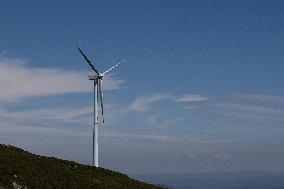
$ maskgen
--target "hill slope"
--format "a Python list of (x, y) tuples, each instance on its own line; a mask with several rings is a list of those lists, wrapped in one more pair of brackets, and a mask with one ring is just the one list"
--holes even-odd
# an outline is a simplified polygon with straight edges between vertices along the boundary
[(19, 148), (0, 144), (0, 187), (10, 188), (14, 188), (15, 185), (20, 185), (24, 189), (24, 187), (31, 188), (75, 188), (81, 189), (88, 188), (105, 189), (109, 188), (114, 189), (125, 189), (129, 188), (134, 189), (157, 189), (162, 188), (156, 186), (137, 181), (117, 172), (114, 172), (106, 169), (83, 165), (73, 162), (50, 157), (46, 157), (32, 154)]

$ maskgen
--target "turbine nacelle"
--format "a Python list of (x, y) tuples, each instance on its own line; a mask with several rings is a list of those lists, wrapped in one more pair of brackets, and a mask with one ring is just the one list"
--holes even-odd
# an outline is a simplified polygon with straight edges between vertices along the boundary
[(94, 80), (101, 79), (105, 76), (102, 74), (98, 75), (90, 75), (88, 76), (89, 80)]
[(101, 74), (97, 76), (98, 79), (102, 79), (104, 76), (104, 74)]

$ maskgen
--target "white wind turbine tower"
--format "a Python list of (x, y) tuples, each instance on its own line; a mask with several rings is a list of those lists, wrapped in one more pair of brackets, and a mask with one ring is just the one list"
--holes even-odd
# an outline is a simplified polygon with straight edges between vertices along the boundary
[[(78, 46), (77, 48), (86, 61), (94, 72), (94, 74), (90, 76), (88, 76), (89, 80), (93, 80), (94, 86), (94, 116), (93, 135), (93, 155), (92, 153), (93, 159), (93, 166), (99, 167), (98, 166), (98, 128), (99, 122), (98, 117), (99, 119), (98, 108), (98, 102), (100, 101), (101, 106), (101, 110), (103, 122), (104, 124), (104, 118), (103, 99), (103, 77), (109, 72), (120, 64), (126, 61), (124, 59), (106, 71), (102, 73), (99, 73), (95, 66), (91, 62), (82, 51)], [(99, 96), (98, 94), (99, 91)]]

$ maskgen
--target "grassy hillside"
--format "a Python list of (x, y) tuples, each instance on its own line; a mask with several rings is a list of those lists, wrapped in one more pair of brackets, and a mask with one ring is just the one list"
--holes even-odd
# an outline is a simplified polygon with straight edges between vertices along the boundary
[(127, 175), (101, 168), (98, 168), (80, 164), (73, 162), (50, 157), (46, 157), (32, 154), (19, 148), (0, 144), (0, 187), (8, 188), (16, 188), (19, 184), (23, 189), (27, 186), (27, 189), (38, 188), (68, 188), (89, 189), (93, 188), (100, 189), (105, 189), (109, 188), (114, 189), (125, 189), (129, 188), (134, 189), (157, 189), (162, 188), (131, 179)]

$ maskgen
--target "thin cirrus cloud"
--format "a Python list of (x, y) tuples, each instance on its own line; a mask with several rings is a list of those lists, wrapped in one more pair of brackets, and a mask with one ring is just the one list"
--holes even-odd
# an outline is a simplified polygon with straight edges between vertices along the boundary
[[(81, 72), (75, 71), (65, 70), (54, 68), (31, 68), (27, 66), (27, 62), (23, 60), (19, 59), (9, 58), (0, 58), (0, 86), (1, 90), (0, 97), (0, 101), (8, 102), (12, 102), (20, 100), (27, 97), (37, 97), (70, 93), (83, 93), (90, 92), (92, 89), (89, 83), (86, 78), (88, 74), (87, 72)], [(104, 86), (106, 90), (117, 89), (121, 88), (121, 84), (125, 81), (108, 77), (105, 81)]]
[(166, 100), (170, 100), (174, 102), (181, 103), (194, 102), (198, 102), (208, 100), (208, 98), (204, 96), (198, 95), (184, 95), (178, 96), (180, 95), (174, 95), (159, 93), (155, 94), (154, 94), (143, 96), (141, 96), (136, 99), (130, 104), (129, 109), (133, 111), (142, 112), (146, 112), (150, 110), (152, 105), (153, 104), (157, 102)]
[(255, 105), (242, 104), (232, 103), (217, 103), (219, 104), (214, 104), (215, 107), (227, 110), (243, 112), (251, 112), (261, 114), (283, 114), (284, 116), (284, 109), (278, 108), (269, 107), (265, 106)]
[(167, 94), (163, 94), (159, 93), (160, 94), (154, 94), (147, 96), (141, 96), (139, 97), (130, 104), (129, 109), (133, 111), (140, 112), (145, 112), (149, 111), (152, 104), (156, 102), (170, 99), (174, 98), (172, 96)]
[[(176, 117), (166, 118), (164, 114), (163, 116), (163, 111), (151, 111), (154, 106), (155, 103), (163, 101), (169, 101), (178, 105), (176, 108), (181, 107), (187, 110), (192, 110), (197, 108), (199, 104), (198, 103), (202, 101), (208, 100), (208, 98), (200, 95), (176, 95), (164, 93), (157, 93), (153, 94), (141, 96), (135, 99), (129, 106), (128, 110), (141, 113), (145, 113), (142, 122), (145, 122), (146, 125), (155, 126), (161, 128), (167, 128), (172, 127), (178, 125), (183, 121), (185, 120), (185, 118), (181, 116), (182, 117)], [(151, 112), (150, 116), (146, 113), (148, 113)]]
[(198, 95), (183, 95), (176, 100), (178, 102), (196, 102), (208, 100), (208, 97), (206, 97)]
[(268, 102), (273, 103), (284, 104), (284, 96), (279, 95), (267, 94), (237, 94), (232, 96), (234, 96), (234, 97), (245, 100), (251, 100), (263, 102)]
[(180, 122), (184, 120), (185, 119), (180, 117), (176, 118), (166, 119), (164, 117), (153, 115), (149, 115), (151, 116), (148, 116), (145, 120), (147, 124), (151, 126), (155, 126), (161, 128), (167, 128), (178, 125)]
[(88, 136), (89, 134), (85, 131), (71, 129), (65, 128), (50, 128), (37, 126), (27, 125), (29, 126), (24, 126), (14, 125), (9, 123), (7, 124), (2, 124), (0, 128), (0, 132), (2, 133), (11, 134), (44, 134), (55, 134), (59, 135), (76, 136)]
[(101, 136), (114, 139), (116, 138), (120, 139), (124, 139), (145, 140), (155, 140), (167, 142), (176, 141), (178, 140), (178, 138), (174, 136), (166, 135), (157, 134), (141, 133), (135, 133), (137, 134), (130, 133), (132, 134), (126, 133), (112, 132), (110, 133), (104, 134)]
[(30, 121), (42, 119), (40, 120), (51, 120), (64, 121), (69, 122), (81, 116), (87, 115), (91, 113), (92, 113), (92, 109), (91, 105), (86, 107), (78, 108), (71, 108), (73, 109), (67, 108), (46, 108), (30, 110), (20, 111), (15, 111), (11, 112), (4, 109), (0, 110), (1, 116), (0, 114), (0, 119), (4, 119), (12, 121), (12, 120), (16, 121), (17, 120), (28, 120)]
[(213, 103), (209, 105), (208, 110), (219, 115), (226, 116), (226, 117), (245, 118), (246, 120), (263, 121), (278, 121), (283, 122), (284, 112), (284, 96), (279, 95), (255, 94), (235, 94), (224, 99), (228, 100)]

